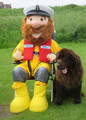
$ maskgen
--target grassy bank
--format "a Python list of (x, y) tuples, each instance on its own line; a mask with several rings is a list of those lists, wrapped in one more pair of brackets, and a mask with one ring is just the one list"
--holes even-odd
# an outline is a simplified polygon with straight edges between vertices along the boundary
[[(56, 31), (56, 41), (60, 43), (67, 42), (86, 42), (86, 11), (86, 6), (69, 5), (65, 6), (57, 7), (53, 7), (55, 13), (53, 17), (55, 29)], [(15, 47), (23, 37), (21, 31), (22, 21), (24, 17), (25, 17), (23, 13), (23, 9), (0, 9), (0, 48), (6, 48)]]
[(72, 5), (68, 5), (61, 7), (56, 7), (54, 8), (55, 14), (53, 17), (55, 24), (55, 28), (57, 32), (56, 37), (58, 42), (62, 43), (63, 42), (70, 42), (74, 41), (75, 42), (79, 42), (77, 41), (81, 42), (85, 41), (86, 43), (86, 33), (85, 35), (86, 31), (86, 13), (85, 15), (86, 11), (86, 6), (79, 6), (71, 4)]

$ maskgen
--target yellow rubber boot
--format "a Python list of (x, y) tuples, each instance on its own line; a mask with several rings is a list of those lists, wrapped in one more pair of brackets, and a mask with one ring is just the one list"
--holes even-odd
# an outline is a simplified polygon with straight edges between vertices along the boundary
[(13, 113), (19, 113), (29, 108), (30, 103), (30, 99), (26, 84), (23, 82), (14, 82), (13, 86), (12, 87), (15, 91), (15, 97), (13, 101), (11, 102), (10, 107), (10, 111)]
[(39, 81), (38, 80), (35, 84), (34, 89), (34, 95), (30, 104), (30, 108), (29, 106), (30, 111), (35, 112), (41, 112), (45, 111), (48, 107), (48, 103), (46, 97), (46, 92), (47, 84)]

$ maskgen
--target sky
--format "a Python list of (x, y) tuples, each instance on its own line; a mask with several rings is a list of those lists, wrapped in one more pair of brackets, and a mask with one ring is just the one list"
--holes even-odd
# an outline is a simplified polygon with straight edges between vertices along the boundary
[(11, 4), (12, 6), (12, 8), (22, 8), (33, 5), (34, 4), (40, 4), (48, 6), (62, 6), (70, 4), (84, 5), (86, 5), (86, 0), (0, 0), (0, 2), (3, 2), (5, 4)]

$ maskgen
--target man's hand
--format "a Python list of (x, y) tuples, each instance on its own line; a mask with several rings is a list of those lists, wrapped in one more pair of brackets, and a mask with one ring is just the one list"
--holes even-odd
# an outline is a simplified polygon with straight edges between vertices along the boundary
[(23, 55), (22, 57), (22, 52), (20, 51), (20, 47), (18, 47), (17, 50), (14, 55), (14, 59), (21, 60), (25, 57)]
[(52, 53), (51, 53), (47, 55), (48, 60), (53, 61), (56, 59), (56, 55)]

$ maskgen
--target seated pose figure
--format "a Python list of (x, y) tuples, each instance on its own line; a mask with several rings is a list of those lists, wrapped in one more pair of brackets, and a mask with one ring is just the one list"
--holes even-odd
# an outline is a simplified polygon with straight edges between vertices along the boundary
[[(48, 102), (46, 98), (46, 91), (49, 75), (49, 74), (51, 71), (51, 65), (48, 63), (56, 59), (56, 53), (61, 49), (57, 43), (53, 40), (52, 41), (51, 37), (54, 31), (53, 21), (51, 18), (51, 17), (54, 13), (52, 9), (51, 8), (40, 5), (33, 5), (33, 6), (25, 8), (24, 11), (24, 13), (26, 16), (23, 21), (23, 24), (21, 28), (24, 38), (24, 40), (20, 41), (20, 42), (14, 50), (12, 56), (15, 61), (22, 60), (22, 63), (21, 63), (14, 68), (13, 73), (13, 78), (14, 82), (12, 86), (12, 87), (15, 91), (15, 97), (11, 103), (10, 105), (10, 109), (12, 113), (18, 113), (23, 111), (29, 108), (31, 112), (40, 112), (45, 111), (48, 107)], [(33, 77), (33, 75), (36, 81), (34, 87), (34, 92), (32, 100), (30, 98), (25, 81), (30, 78)]]

